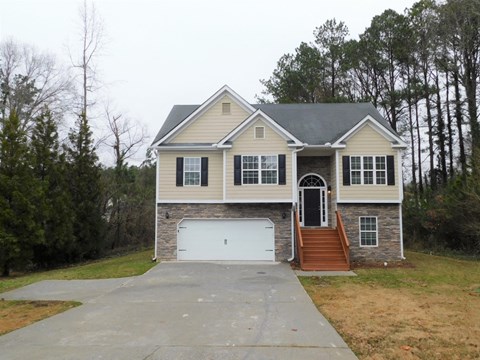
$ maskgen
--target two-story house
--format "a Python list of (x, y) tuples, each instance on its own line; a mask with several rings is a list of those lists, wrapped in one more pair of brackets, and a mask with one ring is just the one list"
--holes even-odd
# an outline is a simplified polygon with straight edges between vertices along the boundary
[(402, 227), (402, 151), (406, 146), (371, 103), (327, 104), (250, 104), (226, 85), (201, 105), (175, 105), (171, 111), (152, 144), (157, 156), (156, 229), (155, 256), (161, 260), (242, 260), (289, 261), (298, 257), (304, 269), (348, 269), (350, 260), (397, 260), (403, 258)]

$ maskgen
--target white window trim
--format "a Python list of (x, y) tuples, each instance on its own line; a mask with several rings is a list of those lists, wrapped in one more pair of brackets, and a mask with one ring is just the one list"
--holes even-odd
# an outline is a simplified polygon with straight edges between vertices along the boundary
[[(279, 179), (279, 173), (278, 154), (263, 154), (261, 155), (241, 155), (241, 178), (242, 186), (255, 186), (259, 185), (264, 186), (278, 185)], [(276, 181), (275, 183), (262, 183), (261, 180), (262, 170), (267, 171), (270, 169), (261, 169), (261, 157), (263, 156), (276, 157), (277, 168), (276, 171), (277, 172)], [(259, 182), (255, 184), (245, 184), (243, 181), (244, 177), (243, 176), (244, 171), (258, 171), (258, 176)], [(257, 169), (243, 169), (243, 158), (247, 156), (250, 157), (258, 157), (258, 162), (259, 168)]]
[[(265, 126), (255, 126), (254, 129), (254, 139), (258, 140), (262, 140), (266, 139)], [(257, 137), (257, 128), (263, 128), (263, 137)]]
[[(350, 182), (352, 186), (358, 185), (367, 186), (380, 186), (387, 185), (388, 180), (387, 177), (388, 176), (387, 171), (387, 155), (350, 155)], [(385, 170), (377, 170), (376, 165), (376, 157), (380, 157), (384, 158), (385, 164)], [(364, 157), (373, 157), (373, 169), (364, 169)], [(365, 178), (365, 171), (373, 171), (373, 184), (365, 184), (364, 180)], [(381, 184), (377, 184), (377, 179), (376, 175), (377, 171), (383, 171), (385, 175), (384, 178), (386, 183)], [(360, 171), (361, 183), (359, 184), (353, 183), (353, 179), (352, 172), (355, 171)], [(352, 169), (352, 157), (360, 157), (360, 169)]]
[[(379, 246), (378, 231), (378, 217), (376, 216), (360, 216), (359, 219), (359, 247), (368, 248), (374, 248)], [(375, 233), (376, 241), (376, 245), (362, 245), (361, 234), (362, 234), (361, 223), (361, 219), (363, 218), (373, 218), (375, 219), (376, 229)], [(366, 232), (373, 233), (373, 231), (363, 231)]]
[[(201, 169), (202, 171), (201, 164), (201, 157), (184, 157), (183, 160), (183, 186), (190, 187), (200, 187), (201, 185)], [(197, 186), (197, 184), (191, 185), (193, 184), (186, 184), (186, 172), (187, 172), (185, 168), (186, 166), (186, 159), (199, 159), (200, 168), (198, 172), (199, 174), (199, 182)], [(193, 173), (197, 171), (188, 171), (189, 173)]]

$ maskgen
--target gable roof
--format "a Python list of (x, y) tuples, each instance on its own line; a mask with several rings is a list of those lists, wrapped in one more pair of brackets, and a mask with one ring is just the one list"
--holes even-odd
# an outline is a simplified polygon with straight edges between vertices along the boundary
[(248, 127), (251, 123), (260, 119), (269, 126), (273, 130), (282, 137), (295, 145), (301, 146), (303, 143), (290, 133), (280, 126), (270, 117), (266, 114), (260, 109), (258, 109), (253, 113), (245, 120), (221, 140), (219, 141), (218, 145), (219, 147), (229, 143), (242, 134)]
[(174, 105), (163, 125), (152, 143), (152, 145), (154, 144), (164, 137), (170, 132), (185, 119), (201, 106), (199, 105)]
[[(334, 143), (367, 117), (371, 117), (395, 138), (399, 138), (397, 133), (393, 130), (389, 124), (371, 103), (303, 103), (301, 104), (251, 104), (252, 108), (259, 109), (296, 138), (309, 145), (323, 145), (327, 143)], [(152, 144), (153, 145), (163, 138), (176, 127), (198, 110), (201, 105), (176, 105), (173, 108)]]
[[(180, 131), (194, 121), (199, 117), (212, 106), (221, 98), (226, 95), (227, 95), (233, 100), (248, 113), (253, 113), (255, 110), (255, 108), (234, 91), (226, 84), (215, 93), (202, 104), (198, 106), (188, 115), (182, 119), (178, 122), (171, 119), (170, 124), (175, 124), (169, 131), (165, 131), (165, 135), (160, 137), (157, 135), (152, 145), (153, 146), (158, 142), (162, 142)], [(164, 129), (164, 125), (160, 130)]]
[(310, 145), (323, 145), (327, 143), (333, 143), (357, 124), (369, 115), (390, 131), (397, 136), (386, 120), (382, 117), (376, 108), (370, 103), (317, 103), (313, 104), (259, 104), (253, 106), (262, 110), (288, 131), (301, 140)]

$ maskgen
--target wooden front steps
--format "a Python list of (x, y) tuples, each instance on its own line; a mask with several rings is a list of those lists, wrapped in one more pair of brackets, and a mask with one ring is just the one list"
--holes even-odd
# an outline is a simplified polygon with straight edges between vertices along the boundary
[(337, 229), (327, 228), (301, 228), (301, 232), (303, 243), (303, 248), (301, 249), (303, 257), (303, 261), (302, 270), (313, 271), (313, 270), (324, 271), (345, 271), (349, 270), (349, 266), (348, 261), (345, 256), (339, 234)]

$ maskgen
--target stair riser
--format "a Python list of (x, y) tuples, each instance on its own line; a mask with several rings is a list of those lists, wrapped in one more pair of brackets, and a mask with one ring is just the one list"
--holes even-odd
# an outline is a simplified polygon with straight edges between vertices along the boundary
[(340, 238), (336, 229), (302, 229), (303, 253), (303, 264), (302, 269), (307, 271), (311, 270), (326, 271), (344, 271), (349, 270), (349, 266), (346, 260)]

